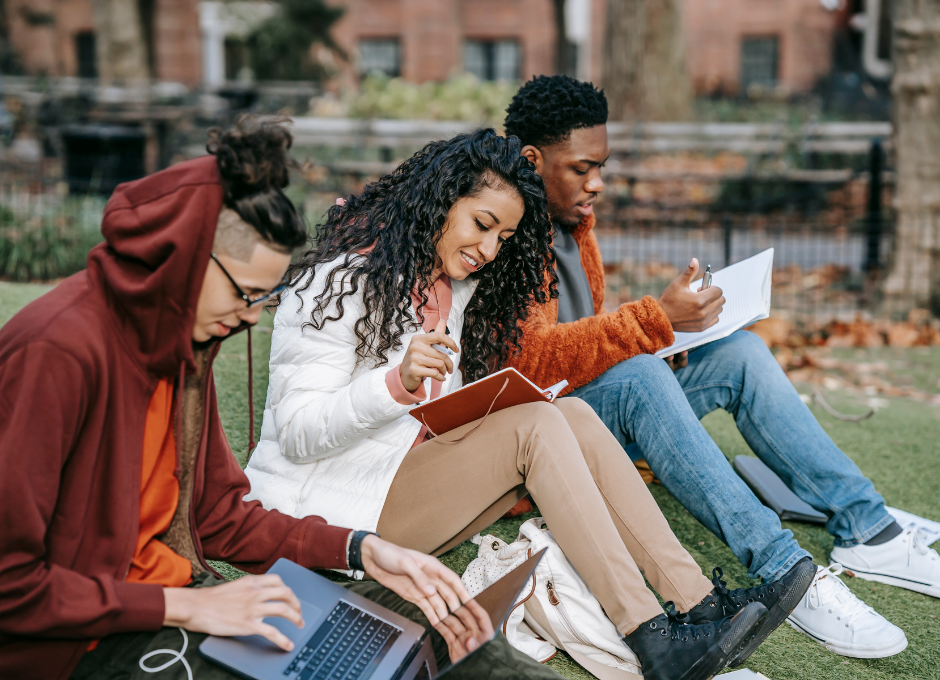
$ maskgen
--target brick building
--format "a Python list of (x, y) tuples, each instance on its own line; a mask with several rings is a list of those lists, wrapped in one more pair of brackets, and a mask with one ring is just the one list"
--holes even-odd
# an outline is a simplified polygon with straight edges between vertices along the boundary
[(338, 3), (347, 9), (333, 32), (337, 40), (356, 59), (352, 69), (358, 74), (377, 69), (416, 82), (444, 79), (454, 74), (469, 70), (484, 79), (504, 78), (517, 79), (535, 73), (551, 73), (554, 65), (555, 24), (551, 0), (346, 0)]
[[(28, 73), (55, 76), (97, 77), (100, 73), (97, 62), (94, 13), (92, 0), (1, 0), (5, 5), (11, 47), (16, 51)], [(139, 0), (137, 4), (141, 14), (141, 21), (147, 44), (150, 71), (157, 80), (181, 82), (195, 87), (202, 82), (202, 47), (197, 0)]]
[[(555, 28), (552, 0), (328, 0), (346, 10), (334, 29), (335, 38), (351, 57), (351, 63), (339, 63), (338, 85), (349, 85), (366, 72), (377, 70), (415, 82), (439, 80), (460, 72), (471, 72), (484, 79), (526, 79), (535, 74), (554, 72)], [(685, 0), (685, 29), (690, 73), (697, 92), (735, 94), (755, 84), (795, 92), (808, 90), (830, 70), (833, 34), (843, 17), (824, 8), (820, 0)], [(237, 48), (252, 23), (268, 14), (257, 10), (264, 2), (201, 2), (197, 0), (137, 0), (149, 49), (150, 72), (158, 79), (214, 87), (236, 76), (245, 59)], [(5, 3), (11, 43), (29, 72), (61, 76), (97, 76), (94, 17), (91, 0), (0, 0)], [(568, 37), (577, 49), (570, 71), (585, 79), (601, 83), (605, 0), (568, 0)]]
[(803, 92), (811, 89), (819, 78), (829, 73), (832, 60), (832, 41), (841, 18), (839, 13), (826, 10), (819, 0), (686, 0), (684, 17), (690, 73), (696, 92), (703, 94), (715, 92), (735, 94), (754, 85), (770, 88), (780, 87), (789, 92)]

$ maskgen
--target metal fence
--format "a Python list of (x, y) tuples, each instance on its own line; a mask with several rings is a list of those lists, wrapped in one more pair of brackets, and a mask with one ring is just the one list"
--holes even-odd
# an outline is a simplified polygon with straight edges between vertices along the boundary
[(869, 256), (875, 239), (881, 261), (890, 258), (893, 236), (893, 224), (884, 221), (870, 230), (869, 225), (839, 226), (809, 220), (794, 224), (776, 218), (755, 220), (753, 216), (730, 216), (705, 224), (693, 221), (663, 223), (635, 222), (621, 229), (600, 228), (598, 236), (607, 275), (609, 306), (648, 295), (656, 297), (689, 263), (693, 257), (698, 258), (702, 269), (709, 264), (716, 270), (774, 247), (772, 304), (775, 310), (800, 325), (814, 327), (835, 319), (850, 321), (858, 315), (894, 317), (905, 314), (909, 308), (883, 300), (880, 293), (881, 268), (871, 266)]
[[(900, 304), (889, 305), (880, 297), (880, 281), (892, 254), (894, 218), (889, 208), (895, 178), (890, 168), (890, 123), (810, 123), (805, 124), (691, 124), (613, 123), (608, 126), (612, 155), (605, 173), (607, 188), (598, 206), (598, 236), (607, 272), (610, 303), (656, 294), (694, 257), (717, 269), (771, 247), (775, 248), (773, 303), (776, 309), (799, 322), (814, 323), (857, 315), (898, 316), (909, 311)], [(473, 123), (458, 121), (361, 120), (300, 117), (294, 120), (295, 156), (313, 161), (313, 167), (295, 181), (290, 194), (307, 208), (307, 219), (314, 223), (337, 196), (358, 190), (365, 182), (387, 172), (424, 143), (475, 128)], [(135, 127), (145, 132), (144, 159), (148, 171), (203, 152), (204, 129), (211, 123), (223, 123), (192, 105), (148, 104), (123, 108), (98, 104), (87, 110), (87, 121)], [(72, 181), (62, 115), (55, 126), (39, 127), (41, 147), (30, 156), (3, 149), (0, 198), (23, 192), (60, 193), (79, 185)], [(74, 206), (73, 200), (46, 201), (47, 224), (60, 224)], [(105, 170), (86, 167), (91, 184)]]

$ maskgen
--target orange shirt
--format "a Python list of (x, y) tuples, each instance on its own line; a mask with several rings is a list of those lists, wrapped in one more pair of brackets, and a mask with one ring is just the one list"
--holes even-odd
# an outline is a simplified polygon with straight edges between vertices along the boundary
[(190, 561), (174, 552), (163, 543), (155, 539), (169, 528), (179, 501), (179, 482), (174, 473), (177, 462), (173, 423), (173, 391), (171, 382), (165, 378), (159, 382), (149, 404), (145, 421), (139, 514), (139, 532), (134, 556), (126, 582), (154, 583), (169, 587), (180, 587), (192, 582), (192, 570)]
[[(138, 539), (126, 582), (154, 583), (169, 587), (183, 587), (192, 581), (192, 572), (189, 560), (177, 554), (155, 537), (165, 532), (171, 523), (179, 501), (179, 483), (174, 473), (176, 465), (175, 437), (172, 424), (173, 408), (173, 389), (169, 380), (165, 379), (159, 382), (151, 398), (145, 419), (140, 494)], [(86, 651), (93, 651), (98, 645), (99, 640), (92, 640)]]

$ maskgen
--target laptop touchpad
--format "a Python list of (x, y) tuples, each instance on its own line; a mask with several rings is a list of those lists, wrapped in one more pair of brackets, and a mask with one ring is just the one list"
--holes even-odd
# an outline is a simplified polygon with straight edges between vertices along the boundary
[(323, 609), (300, 599), (302, 615), (304, 623), (304, 628), (298, 628), (289, 620), (279, 617), (266, 617), (263, 622), (273, 626), (295, 643), (295, 650), (291, 652), (285, 652), (268, 640), (258, 635), (246, 636), (238, 636), (234, 638), (256, 650), (264, 650), (287, 654), (295, 654), (298, 650), (296, 646), (305, 641), (309, 635), (320, 622), (323, 616)]

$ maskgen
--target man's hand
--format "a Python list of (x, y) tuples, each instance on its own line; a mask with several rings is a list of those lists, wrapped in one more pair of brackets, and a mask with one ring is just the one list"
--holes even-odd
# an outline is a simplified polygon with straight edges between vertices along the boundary
[(454, 371), (454, 362), (445, 354), (430, 346), (436, 344), (442, 345), (455, 352), (459, 352), (459, 346), (445, 333), (446, 321), (442, 319), (437, 325), (435, 331), (425, 334), (418, 334), (412, 337), (399, 369), (402, 383), (407, 391), (412, 392), (418, 389), (424, 378), (429, 377), (442, 382), (446, 379), (446, 375)]
[(689, 287), (699, 270), (698, 259), (693, 259), (687, 269), (668, 285), (660, 297), (659, 302), (676, 332), (701, 332), (717, 323), (725, 301), (722, 290), (715, 285), (703, 291), (693, 292)]
[(455, 663), (487, 641), (492, 639), (495, 635), (489, 615), (475, 600), (469, 600), (464, 606), (434, 627), (440, 633), (447, 643), (451, 661)]
[(374, 535), (369, 535), (362, 541), (361, 557), (366, 573), (404, 599), (417, 605), (447, 642), (452, 661), (456, 661), (493, 637), (494, 633), (488, 615), (477, 603), (470, 600), (469, 594), (456, 574), (433, 557), (389, 543)]
[(286, 651), (292, 651), (294, 644), (273, 626), (263, 623), (262, 619), (273, 616), (285, 618), (300, 628), (304, 625), (299, 600), (277, 575), (244, 576), (235, 581), (208, 588), (164, 588), (165, 608), (164, 626), (179, 627), (190, 631), (222, 636), (260, 635)]
[(681, 368), (683, 368), (688, 365), (688, 351), (684, 351), (678, 354), (665, 357), (665, 360), (667, 364), (674, 372)]

